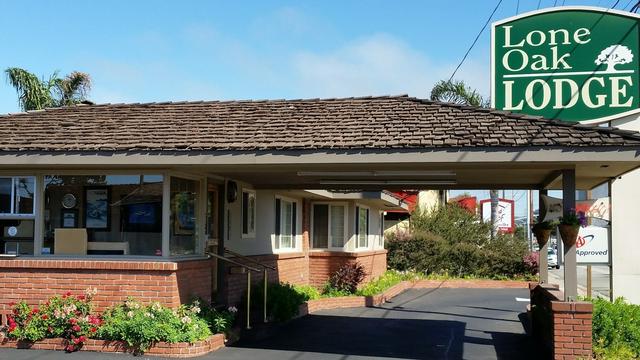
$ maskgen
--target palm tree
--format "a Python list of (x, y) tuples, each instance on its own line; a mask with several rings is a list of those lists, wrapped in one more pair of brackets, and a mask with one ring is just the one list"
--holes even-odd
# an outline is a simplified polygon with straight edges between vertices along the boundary
[(442, 80), (435, 84), (431, 91), (431, 100), (445, 102), (481, 107), (488, 107), (489, 105), (488, 101), (482, 97), (479, 93), (468, 86), (462, 81), (448, 81)]
[(15, 88), (18, 94), (20, 105), (23, 111), (42, 109), (48, 107), (58, 107), (76, 104), (84, 101), (91, 87), (91, 80), (88, 74), (80, 72), (73, 72), (63, 78), (59, 78), (57, 72), (53, 73), (48, 79), (40, 79), (35, 75), (26, 70), (13, 67), (5, 70), (8, 83)]
[[(442, 80), (435, 84), (431, 91), (431, 100), (453, 103), (463, 105), (467, 105), (481, 107), (489, 107), (489, 101), (480, 95), (477, 91), (466, 85), (463, 81)], [(491, 238), (493, 239), (497, 233), (497, 211), (499, 199), (498, 190), (490, 190), (491, 218), (491, 222), (492, 226), (491, 231)]]

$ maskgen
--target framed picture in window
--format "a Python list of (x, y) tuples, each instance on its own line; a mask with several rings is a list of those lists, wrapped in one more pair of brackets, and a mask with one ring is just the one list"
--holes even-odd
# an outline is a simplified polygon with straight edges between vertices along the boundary
[(78, 210), (76, 209), (63, 209), (61, 212), (61, 228), (77, 228), (78, 226)]
[(179, 192), (174, 195), (172, 207), (173, 215), (173, 229), (174, 235), (193, 235), (195, 228), (195, 196), (192, 192)]
[(87, 187), (85, 190), (85, 226), (87, 229), (102, 230), (109, 230), (110, 222), (110, 208), (109, 204), (110, 200), (110, 193), (108, 187)]

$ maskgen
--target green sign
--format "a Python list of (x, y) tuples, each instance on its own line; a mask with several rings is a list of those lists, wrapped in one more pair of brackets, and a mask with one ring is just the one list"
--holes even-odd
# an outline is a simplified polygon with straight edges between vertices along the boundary
[(492, 27), (492, 74), (491, 97), (493, 107), (503, 110), (574, 122), (601, 122), (639, 112), (640, 103), (639, 70), (639, 17), (634, 14), (598, 8), (576, 7), (566, 7), (532, 12), (494, 23)]

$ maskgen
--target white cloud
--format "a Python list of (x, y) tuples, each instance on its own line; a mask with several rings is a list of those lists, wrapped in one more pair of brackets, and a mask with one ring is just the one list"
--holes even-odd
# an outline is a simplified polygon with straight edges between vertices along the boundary
[[(293, 81), (299, 92), (307, 96), (332, 97), (393, 94), (407, 94), (419, 97), (427, 97), (431, 88), (436, 81), (449, 77), (455, 65), (435, 63), (428, 55), (413, 48), (397, 38), (384, 34), (378, 34), (360, 40), (326, 53), (302, 52), (294, 55), (292, 69)], [(483, 93), (488, 93), (488, 67), (481, 66), (476, 62), (469, 60), (455, 78), (464, 80), (471, 86), (478, 89)]]

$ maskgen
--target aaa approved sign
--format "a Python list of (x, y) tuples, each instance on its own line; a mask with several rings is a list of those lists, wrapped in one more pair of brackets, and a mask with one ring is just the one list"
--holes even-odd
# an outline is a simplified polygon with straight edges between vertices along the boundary
[(604, 227), (588, 226), (580, 229), (576, 244), (577, 264), (609, 264), (609, 229)]

